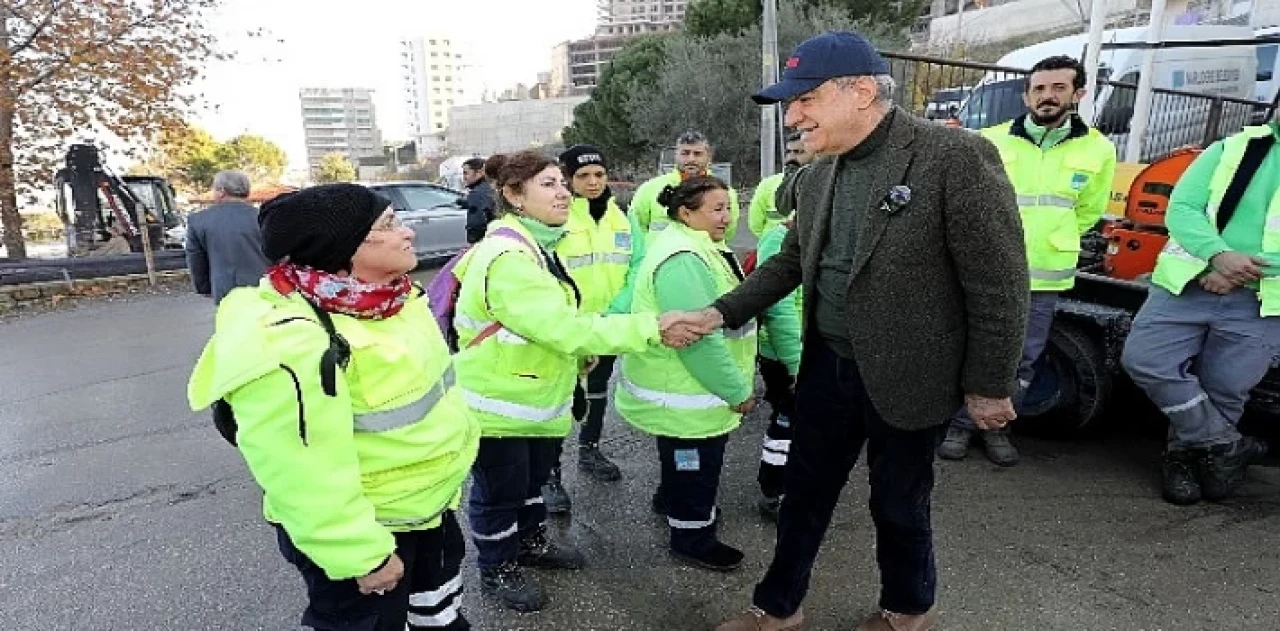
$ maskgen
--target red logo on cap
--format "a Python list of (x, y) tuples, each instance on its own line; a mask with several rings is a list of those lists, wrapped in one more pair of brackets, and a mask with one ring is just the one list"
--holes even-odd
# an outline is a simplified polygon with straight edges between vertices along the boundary
[(792, 56), (786, 61), (785, 66), (788, 69), (793, 69), (797, 68), (800, 63), (800, 58), (796, 56)]

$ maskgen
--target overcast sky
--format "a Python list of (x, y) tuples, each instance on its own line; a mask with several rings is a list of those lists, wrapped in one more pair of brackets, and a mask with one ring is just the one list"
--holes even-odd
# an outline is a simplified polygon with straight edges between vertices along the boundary
[[(549, 70), (551, 47), (560, 42), (592, 34), (596, 18), (596, 0), (470, 0), (450, 2), (431, 0), (229, 0), (210, 26), (223, 37), (224, 47), (240, 54), (234, 62), (214, 63), (201, 87), (209, 106), (195, 121), (220, 140), (242, 133), (260, 134), (282, 146), (290, 156), (290, 168), (306, 167), (298, 91), (302, 87), (361, 87), (374, 89), (378, 123), (386, 140), (407, 139), (404, 107), (400, 101), (401, 79), (397, 45), (401, 37), (440, 34), (462, 44), (479, 80), (491, 90), (501, 90), (517, 82), (534, 83), (537, 73)], [(268, 37), (251, 39), (243, 34), (259, 27), (268, 29)]]

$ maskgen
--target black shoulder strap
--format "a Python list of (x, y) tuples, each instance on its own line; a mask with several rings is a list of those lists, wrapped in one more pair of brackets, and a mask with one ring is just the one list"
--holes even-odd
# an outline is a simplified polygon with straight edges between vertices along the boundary
[(575, 281), (570, 277), (558, 256), (554, 253), (540, 247), (541, 252), (552, 275), (562, 282), (568, 284), (572, 289), (574, 293), (577, 305), (581, 307), (582, 299), (582, 295), (580, 290)]
[(1233, 215), (1244, 193), (1274, 144), (1275, 138), (1273, 133), (1265, 136), (1253, 138), (1248, 143), (1240, 165), (1236, 170), (1219, 206), (1216, 217), (1217, 226), (1219, 233), (1223, 231)]
[(321, 367), (321, 382), (325, 394), (332, 397), (336, 395), (336, 373), (338, 367), (346, 368), (350, 358), (351, 351), (349, 343), (337, 332), (329, 313), (310, 302), (306, 301), (316, 314), (321, 325), (329, 336), (330, 342), (329, 347), (322, 356)]

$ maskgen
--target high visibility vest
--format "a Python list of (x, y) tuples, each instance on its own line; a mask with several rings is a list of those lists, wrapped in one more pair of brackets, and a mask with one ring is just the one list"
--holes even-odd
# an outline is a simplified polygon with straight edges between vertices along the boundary
[(1025, 138), (1010, 133), (1014, 121), (982, 130), (983, 135), (995, 144), (1017, 196), (1029, 266), (1031, 291), (1064, 291), (1073, 288), (1081, 244), (1081, 236), (1075, 207), (1081, 190), (1104, 170), (1105, 164), (1115, 156), (1115, 148), (1105, 136), (1091, 128), (1086, 135), (1068, 139), (1045, 151)]
[[(324, 393), (318, 361), (331, 342), (312, 309), (297, 292), (283, 297), (265, 279), (259, 286), (235, 289), (219, 304), (216, 331), (199, 358), (187, 388), (191, 409), (203, 409), (222, 397), (231, 404), (238, 422), (238, 445), (264, 492), (264, 516), (285, 526), (297, 546), (332, 578), (348, 578), (366, 574), (395, 547), (390, 532), (433, 528), (444, 511), (455, 505), (478, 450), (480, 429), (456, 385), (451, 355), (423, 296), (412, 296), (397, 315), (377, 321), (333, 314), (333, 325), (351, 349), (348, 364), (336, 371), (335, 397)], [(250, 390), (245, 387), (280, 372), (288, 373), (290, 387)]]
[[(1216, 226), (1218, 209), (1237, 170), (1242, 162), (1248, 144), (1253, 138), (1269, 136), (1274, 132), (1270, 126), (1249, 127), (1223, 141), (1223, 151), (1217, 167), (1210, 180), (1210, 197), (1205, 211), (1210, 221)], [(1152, 282), (1178, 296), (1187, 285), (1209, 269), (1211, 263), (1192, 255), (1171, 236), (1157, 259), (1157, 264), (1152, 276)], [(1280, 254), (1280, 189), (1271, 197), (1264, 225), (1262, 252), (1268, 254)], [(1280, 316), (1280, 276), (1268, 276), (1259, 281), (1260, 315), (1264, 317), (1271, 316)]]
[[(727, 402), (703, 388), (682, 363), (676, 351), (662, 346), (640, 354), (624, 355), (621, 362), (621, 380), (615, 393), (615, 406), (621, 416), (638, 429), (653, 435), (692, 439), (723, 435), (739, 426), (741, 415), (729, 407), (741, 402)], [(637, 272), (633, 313), (659, 313), (655, 277), (658, 266), (678, 253), (689, 252), (699, 257), (714, 276), (718, 292), (722, 295), (740, 284), (737, 277), (717, 246), (705, 233), (694, 231), (677, 222), (656, 236)], [(756, 323), (752, 321), (738, 329), (725, 330), (724, 335), (731, 354), (745, 378), (754, 383), (757, 330)]]
[(608, 200), (606, 211), (598, 222), (590, 215), (588, 199), (579, 197), (572, 201), (565, 236), (556, 246), (556, 251), (571, 278), (575, 281), (582, 295), (581, 312), (603, 313), (624, 287), (631, 258), (632, 237), (630, 223), (613, 199)]
[(754, 191), (749, 210), (749, 227), (759, 237), (774, 227), (785, 221), (787, 217), (777, 208), (775, 196), (786, 174), (778, 173), (761, 180)]
[[(485, 238), (464, 255), (455, 269), (462, 281), (454, 321), (461, 350), (455, 360), (466, 403), (479, 420), (484, 437), (564, 437), (570, 432), (573, 393), (578, 375), (578, 359), (533, 342), (506, 328), (502, 328), (479, 344), (468, 348), (474, 338), (496, 321), (488, 306), (486, 278), (494, 259), (509, 252), (521, 257), (534, 273), (551, 274), (541, 253), (514, 238)], [(508, 217), (491, 224), (490, 233), (499, 226), (520, 232), (531, 245), (537, 241), (515, 218)], [(560, 282), (560, 295), (546, 295), (544, 300), (561, 300), (573, 306), (575, 297), (570, 287)]]
[[(665, 186), (678, 186), (683, 180), (682, 173), (677, 170), (650, 179), (637, 188), (632, 202), (630, 212), (635, 213), (639, 225), (648, 230), (650, 234), (638, 236), (647, 239), (653, 239), (652, 233), (662, 231), (672, 223), (666, 209), (656, 201)], [(736, 191), (731, 186), (728, 191), (729, 199), (730, 221), (721, 250), (725, 251), (729, 250), (729, 244), (735, 236), (740, 216), (740, 209)]]

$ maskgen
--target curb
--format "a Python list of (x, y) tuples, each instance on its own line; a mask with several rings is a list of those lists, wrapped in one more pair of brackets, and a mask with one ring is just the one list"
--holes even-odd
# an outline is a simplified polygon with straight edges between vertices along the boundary
[[(55, 281), (0, 286), (0, 314), (34, 306), (42, 306), (50, 303), (55, 306), (62, 302), (77, 297), (114, 295), (145, 290), (150, 287), (148, 275), (144, 273), (75, 280)], [(156, 271), (157, 286), (186, 282), (189, 277), (188, 270)]]

